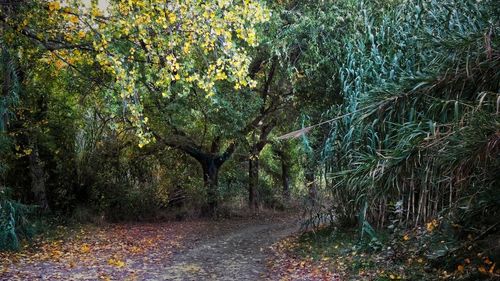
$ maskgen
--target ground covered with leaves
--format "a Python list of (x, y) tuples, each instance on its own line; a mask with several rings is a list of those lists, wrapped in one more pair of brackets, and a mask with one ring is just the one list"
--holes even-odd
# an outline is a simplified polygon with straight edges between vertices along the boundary
[(287, 215), (276, 216), (267, 213), (254, 217), (215, 221), (209, 220), (200, 220), (180, 222), (117, 224), (101, 226), (83, 226), (76, 228), (60, 227), (50, 239), (38, 238), (19, 252), (0, 253), (0, 280), (257, 280), (262, 279), (266, 272), (265, 260), (272, 244), (298, 230), (299, 224), (296, 217)]
[(376, 239), (360, 242), (358, 229), (343, 229), (332, 226), (319, 228), (313, 231), (299, 232), (300, 222), (296, 215), (289, 215), (265, 213), (254, 217), (235, 218), (226, 220), (198, 220), (179, 222), (145, 223), (127, 223), (71, 227), (60, 227), (48, 238), (36, 238), (21, 251), (0, 253), (0, 280), (280, 280), (284, 281), (391, 280), (500, 280), (500, 271), (497, 267), (497, 258), (489, 249), (495, 249), (495, 237), (482, 235), (469, 235), (462, 240), (453, 241), (447, 233), (448, 226), (434, 220), (421, 227), (410, 230), (393, 229), (390, 233), (379, 232)]
[[(428, 223), (425, 227), (418, 228), (395, 235), (380, 235), (379, 239), (364, 243), (360, 243), (358, 230), (354, 229), (340, 229), (333, 227), (327, 227), (288, 237), (273, 246), (273, 252), (267, 263), (270, 270), (270, 280), (424, 280), (500, 280), (500, 271), (496, 266), (495, 256), (481, 248), (481, 242), (474, 237), (468, 237), (468, 242), (457, 244), (444, 236), (444, 232), (437, 231), (438, 221)], [(489, 245), (494, 248), (494, 244)]]
[(144, 224), (123, 224), (109, 225), (104, 227), (88, 226), (72, 229), (60, 228), (57, 234), (49, 240), (39, 238), (33, 242), (33, 245), (26, 245), (23, 250), (17, 253), (1, 253), (0, 280), (66, 280), (70, 278), (74, 280), (127, 280), (152, 279), (158, 271), (158, 265), (164, 263), (172, 256), (173, 252), (179, 249), (185, 236), (200, 230), (204, 224), (191, 222), (189, 225), (180, 223)]

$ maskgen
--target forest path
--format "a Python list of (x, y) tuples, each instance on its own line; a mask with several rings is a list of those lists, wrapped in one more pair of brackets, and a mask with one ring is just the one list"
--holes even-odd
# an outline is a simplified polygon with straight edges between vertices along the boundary
[(17, 253), (0, 253), (0, 281), (9, 280), (138, 280), (244, 280), (263, 280), (266, 273), (266, 258), (270, 252), (269, 247), (279, 240), (299, 230), (300, 225), (297, 215), (267, 212), (250, 217), (221, 220), (201, 220), (177, 222), (142, 223), (126, 223), (86, 226), (74, 229), (62, 228), (60, 235), (49, 239), (41, 237)]
[(201, 234), (193, 240), (187, 248), (174, 255), (160, 279), (165, 280), (257, 280), (263, 280), (266, 268), (265, 262), (270, 246), (279, 240), (299, 230), (299, 224), (296, 218), (262, 218), (258, 220), (234, 222), (227, 224), (215, 222), (213, 226), (216, 232)]

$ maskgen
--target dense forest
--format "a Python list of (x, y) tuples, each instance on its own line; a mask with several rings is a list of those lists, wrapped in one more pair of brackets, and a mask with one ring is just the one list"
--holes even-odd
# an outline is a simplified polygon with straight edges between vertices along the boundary
[[(294, 258), (270, 267), (275, 275), (270, 280), (423, 280), (444, 279), (471, 280), (500, 278), (496, 263), (500, 258), (500, 2), (493, 0), (268, 0), (127, 0), (90, 1), (0, 0), (0, 249), (7, 256), (30, 249), (34, 242), (51, 236), (55, 230), (128, 223), (200, 220), (211, 221), (258, 214), (272, 210), (287, 214), (301, 214), (302, 234), (282, 240), (275, 248)], [(117, 258), (108, 258), (108, 264), (121, 268), (124, 264)]]

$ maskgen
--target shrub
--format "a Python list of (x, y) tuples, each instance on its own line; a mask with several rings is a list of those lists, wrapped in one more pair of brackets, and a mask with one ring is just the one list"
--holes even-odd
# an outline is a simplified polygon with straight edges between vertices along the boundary
[(3, 189), (0, 189), (0, 251), (5, 250), (18, 250), (20, 247), (21, 239), (31, 237), (34, 233), (34, 229), (28, 217), (33, 213), (33, 207), (19, 203), (10, 199), (8, 189), (4, 187)]

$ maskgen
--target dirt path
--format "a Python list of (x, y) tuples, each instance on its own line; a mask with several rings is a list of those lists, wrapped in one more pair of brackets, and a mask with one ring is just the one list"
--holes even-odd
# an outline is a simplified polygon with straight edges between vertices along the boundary
[(200, 237), (198, 241), (193, 241), (190, 247), (174, 255), (170, 264), (165, 268), (165, 272), (161, 279), (166, 280), (261, 280), (265, 272), (265, 261), (269, 248), (269, 246), (280, 239), (298, 230), (299, 226), (298, 221), (290, 219), (255, 222), (241, 222), (240, 224), (232, 225), (233, 229), (229, 230), (225, 229), (218, 233), (213, 233), (213, 237)]
[(0, 253), (0, 280), (167, 280), (262, 280), (266, 270), (265, 261), (271, 244), (299, 229), (298, 220), (294, 217), (263, 215), (257, 218), (236, 219), (219, 221), (197, 221), (157, 223), (115, 224), (100, 227), (92, 226), (76, 230), (72, 233), (66, 233), (59, 239), (47, 241), (40, 241), (18, 253)]

